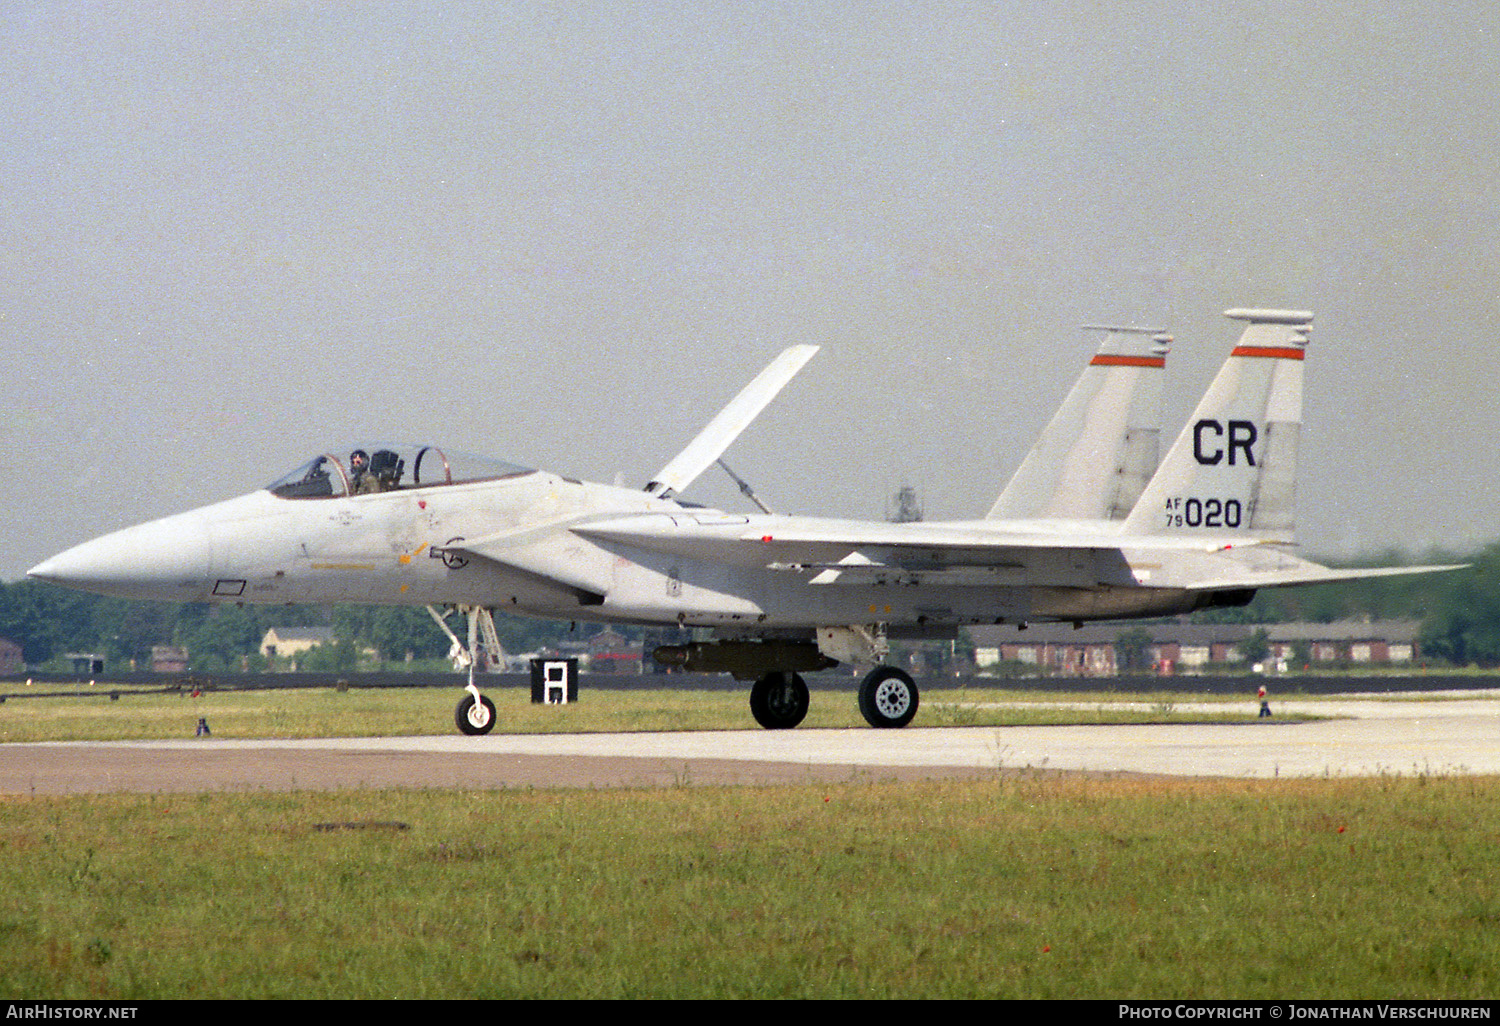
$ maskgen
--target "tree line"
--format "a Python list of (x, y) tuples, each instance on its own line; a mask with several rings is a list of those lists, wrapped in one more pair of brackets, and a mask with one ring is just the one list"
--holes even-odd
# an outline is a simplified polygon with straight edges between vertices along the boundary
[[(270, 663), (258, 651), (268, 630), (274, 627), (331, 627), (334, 642), (309, 656), (302, 669), (351, 670), (362, 652), (373, 651), (382, 664), (444, 658), (451, 644), (423, 608), (355, 606), (246, 606), (131, 601), (91, 595), (32, 580), (0, 585), (0, 637), (19, 644), (27, 666), (42, 667), (72, 652), (103, 655), (108, 667), (150, 669), (153, 646), (176, 646), (187, 650), (190, 668), (202, 672), (267, 669)], [(569, 635), (569, 624), (496, 614), (495, 625), (502, 646), (509, 652), (531, 651), (552, 646)], [(450, 630), (466, 640), (466, 622), (449, 616)]]

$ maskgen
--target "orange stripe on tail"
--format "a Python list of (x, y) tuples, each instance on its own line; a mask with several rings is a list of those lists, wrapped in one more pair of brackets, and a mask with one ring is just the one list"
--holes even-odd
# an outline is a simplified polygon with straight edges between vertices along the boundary
[(1112, 366), (1164, 368), (1166, 360), (1161, 357), (1154, 357), (1102, 354), (1094, 356), (1090, 363), (1094, 366)]
[(1280, 358), (1284, 359), (1301, 360), (1305, 359), (1305, 349), (1289, 347), (1275, 347), (1239, 346), (1232, 351), (1232, 356), (1245, 357)]

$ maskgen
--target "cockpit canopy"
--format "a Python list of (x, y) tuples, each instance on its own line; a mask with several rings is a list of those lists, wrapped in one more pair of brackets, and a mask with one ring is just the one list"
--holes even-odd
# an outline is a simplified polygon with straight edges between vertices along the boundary
[(500, 460), (423, 445), (396, 445), (380, 443), (326, 452), (311, 459), (267, 486), (273, 494), (286, 499), (309, 499), (332, 498), (418, 488), (424, 488), (511, 477), (534, 472), (530, 469)]

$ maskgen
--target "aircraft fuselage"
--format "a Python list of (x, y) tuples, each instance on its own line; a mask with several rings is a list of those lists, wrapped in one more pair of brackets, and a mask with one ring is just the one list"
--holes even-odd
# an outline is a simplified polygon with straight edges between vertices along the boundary
[[(761, 552), (740, 560), (660, 551), (586, 534), (589, 523), (634, 515), (658, 519), (665, 537), (680, 525), (734, 536), (763, 531), (769, 554), (781, 525), (818, 523), (818, 519), (730, 514), (651, 497), (640, 491), (576, 481), (539, 471), (493, 480), (314, 499), (288, 499), (264, 490), (103, 536), (62, 553), (32, 571), (39, 577), (118, 597), (186, 602), (426, 604), (476, 605), (544, 617), (634, 623), (672, 623), (721, 629), (810, 631), (819, 625), (879, 622), (940, 635), (963, 624), (1040, 619), (1077, 620), (1172, 613), (1200, 605), (1202, 598), (1177, 589), (1141, 587), (1116, 567), (1100, 569), (1085, 553), (990, 572), (995, 584), (943, 583), (933, 576), (956, 571), (924, 563), (920, 554), (884, 571), (855, 566), (864, 579), (818, 583), (814, 568), (770, 565)], [(485, 555), (464, 547), (479, 539)]]

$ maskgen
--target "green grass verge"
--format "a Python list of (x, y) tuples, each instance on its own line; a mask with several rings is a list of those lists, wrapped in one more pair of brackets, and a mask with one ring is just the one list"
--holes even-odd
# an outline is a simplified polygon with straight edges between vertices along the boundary
[(1500, 824), (1500, 780), (1435, 777), (1316, 781), (1149, 781), (1020, 772), (985, 781), (591, 791), (421, 791), (7, 798), (0, 809), (0, 992), (13, 999), (582, 997), (1370, 998), (1488, 998), (1500, 991), (1500, 885), (1492, 868)]
[[(402, 736), (454, 733), (453, 709), (463, 692), (445, 688), (317, 689), (206, 692), (201, 696), (119, 691), (119, 700), (110, 701), (110, 689), (81, 687), (76, 697), (20, 698), (0, 703), (0, 742), (192, 738), (199, 718), (206, 719), (215, 738)], [(732, 691), (583, 691), (580, 702), (565, 706), (532, 705), (528, 690), (512, 688), (485, 692), (497, 704), (497, 731), (514, 733), (758, 729), (748, 710), (748, 687)], [(1085, 697), (1086, 709), (1050, 707), (975, 709), (965, 703), (1011, 701), (1023, 693), (985, 690), (928, 692), (915, 722), (919, 726), (995, 726), (1032, 724), (1239, 721), (1254, 718), (1240, 713), (1206, 715), (1177, 710), (1183, 696), (1119, 696), (1152, 705), (1143, 711), (1114, 708), (1097, 695)], [(814, 692), (805, 727), (865, 727), (852, 690), (848, 693)], [(1051, 695), (1045, 701), (1067, 700)]]

